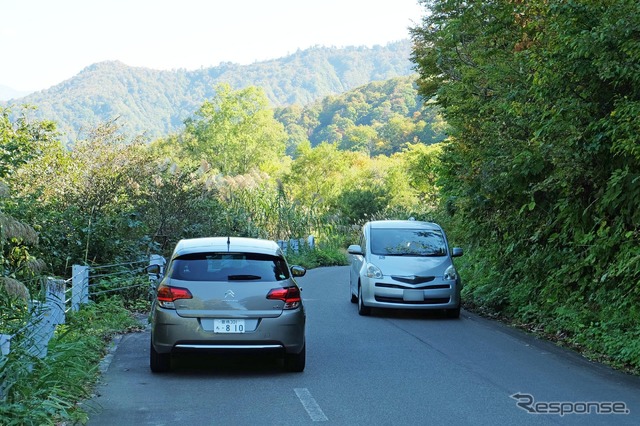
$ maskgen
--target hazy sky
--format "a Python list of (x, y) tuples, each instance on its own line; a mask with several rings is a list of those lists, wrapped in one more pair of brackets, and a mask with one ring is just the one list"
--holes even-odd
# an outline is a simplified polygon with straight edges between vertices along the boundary
[(128, 65), (160, 69), (193, 69), (215, 66), (222, 62), (246, 64), (281, 57), (312, 46), (372, 46), (409, 38), (408, 27), (419, 23), (426, 10), (414, 0), (109, 0), (0, 0), (0, 84), (17, 90), (28, 91), (45, 89), (72, 77), (91, 64), (107, 60), (118, 60)]

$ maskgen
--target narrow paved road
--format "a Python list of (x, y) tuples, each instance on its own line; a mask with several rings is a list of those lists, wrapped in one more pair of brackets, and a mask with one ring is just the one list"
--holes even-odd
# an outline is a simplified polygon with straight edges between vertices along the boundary
[[(312, 270), (299, 280), (307, 310), (307, 367), (304, 373), (284, 373), (277, 360), (264, 360), (253, 357), (199, 357), (179, 358), (176, 369), (168, 374), (151, 374), (148, 365), (149, 332), (124, 335), (112, 356), (94, 398), (85, 404), (91, 412), (89, 425), (299, 425), (320, 423), (338, 425), (528, 425), (548, 424), (591, 425), (640, 425), (640, 378), (619, 373), (585, 360), (578, 355), (499, 324), (464, 312), (458, 321), (436, 314), (420, 314), (404, 311), (374, 311), (372, 317), (361, 317), (349, 299), (347, 266)], [(597, 410), (610, 413), (619, 410), (627, 414), (595, 414)]]

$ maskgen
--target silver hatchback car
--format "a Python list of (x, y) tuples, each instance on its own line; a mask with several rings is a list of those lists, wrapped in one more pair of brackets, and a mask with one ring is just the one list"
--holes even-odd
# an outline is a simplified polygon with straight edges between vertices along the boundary
[(289, 267), (279, 246), (273, 241), (245, 238), (211, 237), (182, 240), (178, 242), (168, 263), (166, 273), (159, 283), (151, 314), (150, 368), (154, 372), (162, 372), (171, 369), (171, 355), (180, 352), (212, 352), (219, 353), (254, 352), (277, 353), (283, 356), (285, 370), (299, 372), (305, 369), (305, 326), (306, 318), (300, 289), (294, 278), (304, 276), (307, 270), (299, 266)]
[(349, 246), (348, 251), (351, 255), (350, 282), (351, 302), (358, 304), (359, 315), (369, 315), (372, 308), (392, 308), (434, 310), (445, 310), (450, 318), (458, 318), (460, 314), (460, 295), (462, 284), (459, 276), (454, 266), (452, 258), (464, 255), (462, 248), (454, 248), (450, 251), (444, 230), (435, 223), (410, 220), (385, 220), (367, 222), (362, 228), (359, 244)]

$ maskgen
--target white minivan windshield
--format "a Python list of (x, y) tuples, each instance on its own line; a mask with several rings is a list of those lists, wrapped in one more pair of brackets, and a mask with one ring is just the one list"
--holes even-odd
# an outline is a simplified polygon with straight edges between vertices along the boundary
[(440, 231), (435, 229), (392, 229), (388, 228), (380, 229), (372, 228), (370, 236), (371, 244), (371, 252), (376, 255), (415, 256), (446, 256), (447, 250), (444, 237)]

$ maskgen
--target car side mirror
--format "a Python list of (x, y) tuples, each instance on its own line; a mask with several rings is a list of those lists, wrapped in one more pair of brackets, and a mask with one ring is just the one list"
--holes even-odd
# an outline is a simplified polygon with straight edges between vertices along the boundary
[(293, 277), (301, 277), (305, 275), (306, 274), (306, 270), (304, 267), (297, 265), (293, 265), (295, 266), (291, 266), (290, 270)]
[(354, 244), (355, 245), (350, 245), (347, 250), (349, 254), (356, 255), (364, 255), (363, 251), (360, 245)]
[(161, 272), (160, 267), (160, 265), (156, 264), (153, 264), (146, 266), (144, 269), (146, 273), (151, 274), (157, 275), (159, 276)]
[(452, 250), (452, 252), (451, 256), (454, 257), (458, 257), (463, 256), (463, 249), (458, 247), (454, 247)]

